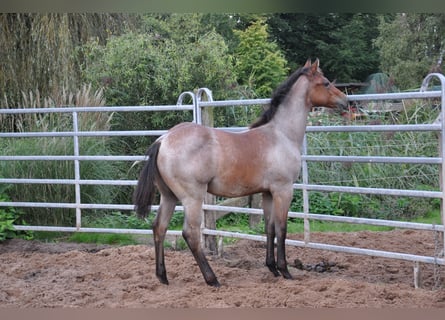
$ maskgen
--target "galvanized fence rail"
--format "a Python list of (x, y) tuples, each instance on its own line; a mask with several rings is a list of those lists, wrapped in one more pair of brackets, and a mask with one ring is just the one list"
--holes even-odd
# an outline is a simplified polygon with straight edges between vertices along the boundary
[[(306, 140), (303, 152), (301, 182), (294, 184), (294, 188), (303, 191), (303, 212), (289, 212), (289, 217), (304, 219), (304, 241), (286, 240), (288, 245), (406, 260), (418, 263), (428, 263), (436, 265), (445, 265), (444, 253), (433, 256), (426, 256), (317, 243), (310, 241), (309, 220), (316, 220), (426, 230), (440, 233), (442, 246), (445, 240), (445, 219), (444, 208), (445, 190), (441, 184), (441, 191), (406, 190), (379, 188), (367, 188), (309, 184), (309, 173), (307, 163), (313, 161), (357, 162), (366, 163), (401, 163), (439, 165), (441, 178), (445, 176), (445, 120), (440, 116), (440, 121), (430, 124), (406, 125), (387, 125), (307, 126), (307, 132), (370, 132), (431, 131), (438, 132), (440, 139), (440, 153), (437, 157), (329, 156), (313, 155), (307, 154)], [(97, 180), (81, 179), (80, 168), (80, 161), (129, 161), (130, 165), (135, 161), (143, 161), (145, 156), (92, 156), (80, 154), (79, 137), (144, 136), (160, 136), (167, 130), (99, 131), (79, 131), (78, 113), (93, 112), (143, 112), (188, 110), (193, 113), (193, 122), (202, 123), (202, 109), (210, 107), (215, 107), (263, 105), (269, 103), (270, 99), (212, 101), (211, 91), (203, 87), (196, 92), (184, 92), (179, 96), (177, 105), (167, 106), (87, 107), (69, 107), (26, 109), (0, 109), (0, 114), (53, 113), (72, 114), (73, 130), (64, 132), (0, 132), (0, 138), (61, 137), (72, 137), (74, 144), (73, 155), (54, 156), (20, 155), (7, 156), (0, 153), (0, 161), (58, 161), (62, 160), (74, 162), (74, 179), (41, 179), (0, 177), (0, 184), (66, 184), (75, 186), (75, 203), (17, 202), (0, 202), (0, 207), (22, 207), (71, 208), (76, 210), (76, 226), (31, 226), (15, 225), (16, 230), (72, 232), (93, 232), (138, 234), (151, 235), (152, 230), (99, 228), (82, 227), (82, 209), (95, 209), (133, 211), (133, 204), (117, 204), (81, 203), (80, 190), (83, 185), (109, 185), (134, 186), (138, 182), (134, 180)], [(311, 191), (337, 192), (432, 198), (441, 199), (441, 224), (434, 224), (339, 216), (326, 214), (314, 214), (309, 212), (309, 195)], [(442, 107), (445, 102), (445, 76), (436, 73), (428, 75), (424, 80), (420, 91), (399, 93), (352, 95), (347, 96), (350, 101), (375, 101), (413, 99), (440, 99)], [(202, 228), (203, 234), (221, 237), (230, 237), (266, 241), (264, 236)], [(263, 213), (261, 209), (233, 207), (205, 204), (204, 210), (244, 213), (258, 215)], [(432, 79), (438, 79), (441, 83), (441, 91), (427, 91), (429, 83)], [(181, 231), (169, 230), (167, 234), (181, 236)], [(238, 131), (247, 129), (230, 127), (221, 130)], [(183, 104), (184, 99), (192, 99), (192, 104)], [(177, 211), (183, 210), (182, 206), (176, 206)], [(153, 210), (157, 210), (159, 206), (153, 206)], [(204, 102), (203, 95), (207, 96)]]

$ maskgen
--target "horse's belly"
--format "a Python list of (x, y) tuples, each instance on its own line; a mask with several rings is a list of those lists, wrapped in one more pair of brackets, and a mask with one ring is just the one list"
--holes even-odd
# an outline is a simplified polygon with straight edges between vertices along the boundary
[(208, 192), (215, 195), (219, 196), (228, 197), (239, 197), (261, 192), (265, 191), (264, 187), (256, 183), (247, 183), (238, 180), (234, 180), (230, 182), (221, 180), (222, 179), (214, 178), (208, 185)]

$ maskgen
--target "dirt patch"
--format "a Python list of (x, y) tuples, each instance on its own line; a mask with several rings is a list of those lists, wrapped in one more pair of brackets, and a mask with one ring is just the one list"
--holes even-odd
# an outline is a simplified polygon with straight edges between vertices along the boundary
[[(146, 245), (116, 247), (66, 243), (43, 243), (35, 241), (12, 240), (0, 243), (0, 307), (109, 307), (113, 308), (154, 307), (366, 307), (445, 308), (445, 266), (435, 270), (439, 277), (440, 289), (435, 289), (434, 265), (422, 264), (423, 288), (413, 289), (413, 263), (404, 261), (292, 247), (287, 247), (288, 260), (294, 280), (286, 280), (272, 275), (264, 265), (265, 255), (265, 244), (253, 241), (241, 240), (225, 248), (222, 257), (208, 256), (209, 260), (222, 286), (219, 290), (206, 285), (190, 251), (166, 250), (166, 264), (170, 285), (166, 286), (159, 283), (154, 273), (155, 265), (154, 247)], [(427, 255), (434, 253), (434, 237), (430, 232), (396, 230), (388, 232), (323, 233), (310, 235), (312, 241)], [(299, 239), (299, 236), (292, 235), (288, 238)]]

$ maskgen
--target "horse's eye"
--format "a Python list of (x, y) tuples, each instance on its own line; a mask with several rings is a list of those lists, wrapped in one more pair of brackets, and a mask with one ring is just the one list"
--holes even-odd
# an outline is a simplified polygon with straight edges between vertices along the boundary
[(327, 88), (330, 86), (330, 82), (327, 81), (322, 84)]

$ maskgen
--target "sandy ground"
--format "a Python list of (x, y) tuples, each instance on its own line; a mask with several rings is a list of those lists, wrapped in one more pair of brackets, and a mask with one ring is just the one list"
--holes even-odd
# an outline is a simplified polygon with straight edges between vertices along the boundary
[[(14, 239), (0, 244), (0, 306), (17, 308), (38, 307), (124, 308), (185, 307), (203, 308), (208, 307), (344, 307), (445, 308), (445, 266), (436, 269), (439, 280), (434, 280), (434, 265), (421, 264), (422, 276), (422, 289), (415, 289), (413, 283), (413, 262), (371, 257), (292, 247), (287, 247), (288, 261), (295, 280), (286, 280), (272, 275), (264, 265), (265, 255), (265, 243), (241, 240), (225, 248), (222, 256), (208, 256), (209, 260), (222, 286), (217, 289), (207, 286), (189, 250), (176, 251), (170, 248), (166, 253), (166, 264), (170, 285), (161, 285), (155, 276), (154, 248), (149, 245), (140, 245), (116, 247), (66, 243), (47, 243)], [(395, 230), (387, 232), (364, 232), (311, 234), (311, 241), (351, 245), (358, 247), (398, 251), (416, 254), (429, 255), (435, 251), (433, 233), (408, 230)], [(291, 234), (288, 238), (299, 239)]]

